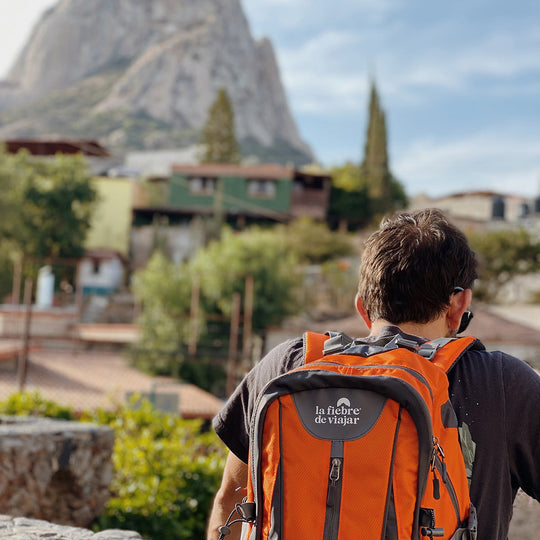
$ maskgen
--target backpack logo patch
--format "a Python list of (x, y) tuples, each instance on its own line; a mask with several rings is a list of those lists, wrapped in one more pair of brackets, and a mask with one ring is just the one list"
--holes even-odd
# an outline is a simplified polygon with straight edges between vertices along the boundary
[(386, 398), (377, 393), (357, 388), (326, 388), (301, 391), (293, 394), (293, 401), (298, 415), (305, 429), (314, 436), (321, 439), (333, 440), (334, 439), (347, 440), (360, 437), (371, 429), (379, 417), (386, 402)]
[(349, 398), (343, 397), (337, 400), (336, 406), (330, 405), (325, 408), (315, 404), (315, 417), (314, 422), (318, 424), (323, 424), (350, 425), (356, 425), (360, 420), (359, 416), (362, 410), (362, 407), (352, 407)]

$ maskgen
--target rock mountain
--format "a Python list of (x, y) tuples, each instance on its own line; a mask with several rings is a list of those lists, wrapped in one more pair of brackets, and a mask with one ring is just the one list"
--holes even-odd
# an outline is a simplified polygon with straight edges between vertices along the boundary
[(226, 88), (234, 107), (236, 132), (245, 154), (256, 155), (263, 161), (304, 163), (312, 159), (311, 150), (301, 139), (287, 103), (272, 45), (267, 39), (254, 41), (239, 0), (61, 0), (45, 13), (4, 81), (0, 81), (0, 138), (45, 136), (97, 138), (117, 152), (133, 149), (154, 149), (186, 146), (196, 141), (220, 86)]

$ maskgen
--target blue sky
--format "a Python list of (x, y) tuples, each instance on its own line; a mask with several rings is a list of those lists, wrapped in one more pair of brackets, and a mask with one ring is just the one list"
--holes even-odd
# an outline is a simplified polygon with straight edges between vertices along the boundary
[[(536, 0), (457, 0), (451, 3), (396, 0), (242, 0), (254, 37), (268, 37), (274, 44), (291, 109), (302, 136), (310, 145), (321, 164), (327, 166), (363, 159), (370, 78), (375, 78), (386, 117), (391, 170), (411, 195), (422, 192), (432, 196), (468, 190), (489, 190), (533, 196), (540, 194), (540, 2)], [(0, 29), (0, 75), (4, 73), (43, 8), (55, 0), (0, 0), (3, 5)]]

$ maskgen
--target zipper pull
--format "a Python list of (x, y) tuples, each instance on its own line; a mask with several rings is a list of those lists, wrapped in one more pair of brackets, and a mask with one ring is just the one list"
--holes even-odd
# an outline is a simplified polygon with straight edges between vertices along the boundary
[(440, 483), (437, 477), (436, 476), (435, 470), (433, 468), (433, 496), (435, 500), (439, 500), (440, 498)]
[(340, 478), (341, 464), (341, 460), (337, 458), (333, 458), (332, 460), (332, 464), (329, 476), (329, 478), (333, 485), (335, 485), (339, 479)]
[(433, 496), (435, 500), (440, 500), (440, 483), (437, 477), (436, 472), (436, 461), (437, 457), (442, 451), (438, 443), (438, 440), (435, 436), (433, 440), (433, 445), (431, 463), (431, 469), (433, 476)]
[(437, 440), (436, 446), (438, 455), (439, 455), (441, 464), (441, 476), (443, 480), (444, 483), (447, 483), (448, 479), (447, 472), (447, 468), (445, 460), (445, 455), (443, 450)]
[(339, 493), (338, 486), (338, 482), (340, 478), (341, 472), (341, 467), (342, 463), (340, 459), (336, 458), (332, 458), (329, 476), (330, 484), (329, 482), (327, 497), (327, 507), (330, 508), (336, 506), (338, 498)]

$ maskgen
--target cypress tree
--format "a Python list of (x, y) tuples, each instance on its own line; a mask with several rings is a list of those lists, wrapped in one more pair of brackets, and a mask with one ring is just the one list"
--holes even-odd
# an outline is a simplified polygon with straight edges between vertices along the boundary
[(369, 109), (369, 117), (365, 149), (365, 156), (361, 167), (363, 176), (370, 198), (377, 202), (375, 205), (379, 210), (383, 212), (391, 208), (392, 204), (392, 175), (389, 169), (388, 160), (386, 134), (386, 127), (385, 114), (380, 105), (378, 94), (373, 80), (371, 87)]
[(202, 161), (209, 163), (238, 163), (241, 156), (234, 129), (234, 113), (231, 102), (225, 89), (221, 88), (218, 92), (217, 96), (210, 108), (207, 119), (202, 132), (201, 142), (205, 148), (202, 155)]

